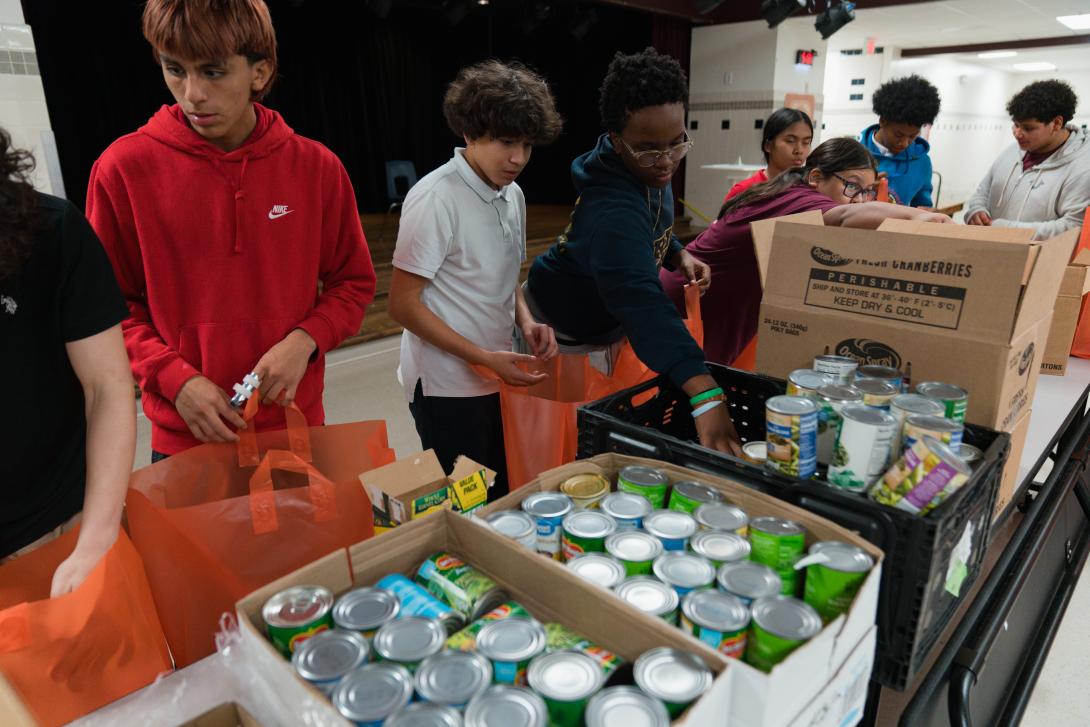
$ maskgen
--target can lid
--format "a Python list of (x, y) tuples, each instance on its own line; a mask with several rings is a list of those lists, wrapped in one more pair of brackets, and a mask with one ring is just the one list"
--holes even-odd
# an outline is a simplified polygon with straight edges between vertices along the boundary
[(458, 711), (450, 707), (422, 702), (410, 704), (384, 723), (384, 727), (462, 727), (462, 718)]
[(490, 622), (481, 629), (476, 638), (476, 647), (479, 654), (493, 661), (510, 662), (525, 661), (544, 651), (546, 643), (546, 634), (541, 624), (532, 618), (511, 616), (504, 619)]
[(571, 511), (573, 504), (571, 499), (568, 495), (558, 492), (539, 492), (529, 495), (522, 503), (522, 509), (529, 514), (540, 517), (560, 517)]
[(890, 414), (882, 410), (860, 404), (848, 404), (841, 410), (840, 414), (842, 419), (873, 426), (895, 426), (897, 420)]
[(576, 702), (587, 698), (599, 691), (606, 678), (597, 661), (581, 652), (570, 650), (561, 650), (535, 658), (530, 664), (527, 674), (527, 679), (531, 688), (548, 699), (565, 702)]
[(697, 524), (694, 517), (688, 513), (671, 510), (656, 510), (644, 518), (643, 527), (648, 533), (659, 538), (668, 539), (678, 539), (691, 537), (697, 531)]
[(625, 519), (643, 518), (653, 510), (650, 501), (639, 495), (626, 492), (615, 492), (606, 496), (599, 505), (601, 511), (616, 518)]
[(694, 512), (694, 516), (698, 523), (712, 530), (735, 531), (747, 525), (749, 521), (748, 515), (739, 507), (723, 503), (713, 503), (700, 506)]
[(766, 403), (766, 408), (771, 411), (782, 414), (791, 415), (805, 415), (817, 412), (817, 405), (813, 400), (806, 397), (785, 395), (778, 395), (768, 399)]
[(659, 647), (646, 652), (637, 659), (634, 666), (634, 678), (637, 684), (644, 692), (665, 702), (678, 704), (691, 702), (710, 688), (713, 678), (711, 670), (697, 657), (687, 652), (667, 647)]
[(605, 547), (607, 552), (623, 561), (636, 562), (650, 561), (662, 553), (664, 547), (661, 541), (648, 533), (640, 531), (625, 531), (615, 533), (607, 537), (605, 541)]
[(863, 400), (863, 392), (855, 386), (832, 383), (821, 386), (817, 389), (817, 393), (825, 400), (832, 402), (854, 402)]
[(721, 566), (717, 576), (718, 584), (726, 591), (750, 599), (758, 598), (780, 592), (782, 582), (780, 576), (768, 566), (751, 561), (742, 561), (735, 563), (728, 563)]
[(858, 362), (854, 359), (849, 357), (829, 354), (823, 354), (815, 357), (815, 361), (821, 361), (835, 363), (858, 365)]
[(826, 384), (833, 383), (833, 378), (825, 373), (815, 371), (811, 369), (798, 369), (790, 373), (788, 379), (801, 388), (810, 390), (814, 390)]
[(784, 595), (773, 595), (758, 599), (752, 604), (751, 611), (752, 621), (766, 631), (781, 638), (798, 641), (811, 638), (821, 630), (822, 626), (821, 618), (813, 607), (798, 599)]
[(867, 552), (860, 547), (839, 541), (819, 541), (810, 546), (808, 556), (798, 561), (795, 566), (796, 570), (811, 564), (819, 564), (833, 570), (845, 572), (868, 572), (874, 565), (874, 560)]
[(890, 379), (901, 378), (902, 375), (900, 370), (889, 366), (870, 364), (858, 366), (857, 375), (860, 378), (867, 378)]
[(286, 628), (290, 628), (308, 624), (327, 615), (333, 606), (333, 595), (330, 590), (320, 586), (310, 585), (300, 585), (280, 592), (271, 597), (265, 604), (262, 612), (264, 620), (269, 626)]
[(580, 555), (566, 562), (566, 566), (582, 578), (605, 588), (611, 589), (623, 581), (626, 576), (626, 571), (622, 563), (611, 555), (604, 553), (591, 552)]
[(931, 398), (922, 395), (918, 393), (903, 393), (895, 396), (891, 402), (892, 406), (903, 411), (913, 414), (923, 414), (935, 416), (942, 416), (945, 410), (941, 403)]
[(789, 519), (767, 516), (753, 519), (750, 524), (751, 530), (756, 530), (765, 533), (784, 536), (804, 534), (805, 532), (804, 528), (798, 523)]
[(714, 503), (723, 501), (724, 497), (719, 491), (705, 484), (693, 481), (684, 481), (673, 484), (673, 492), (677, 493), (689, 499), (702, 503)]
[(491, 663), (479, 654), (454, 650), (448, 650), (436, 654), (424, 660), (418, 668), (415, 675), (415, 687), (421, 698), (428, 702), (459, 707), (468, 703), (471, 699), (485, 690), (492, 681), (493, 671)]
[(953, 384), (942, 382), (930, 381), (932, 382), (922, 382), (917, 385), (916, 392), (929, 398), (944, 400), (942, 401), (968, 399), (968, 392), (963, 388)]
[(735, 596), (726, 592), (711, 590), (692, 591), (684, 597), (681, 604), (682, 612), (691, 622), (700, 626), (722, 632), (736, 632), (744, 629), (748, 626), (750, 619), (749, 609)]
[(963, 430), (963, 425), (953, 420), (941, 416), (921, 415), (912, 415), (907, 418), (907, 423), (919, 428), (931, 431), (942, 432), (954, 432)]
[(924, 445), (933, 453), (958, 472), (967, 476), (972, 474), (972, 469), (954, 450), (944, 443), (930, 436), (923, 436)]
[(627, 579), (615, 588), (615, 592), (620, 598), (636, 608), (652, 615), (659, 616), (671, 613), (678, 607), (679, 597), (676, 591), (670, 586), (654, 578), (647, 576), (634, 576)]
[(966, 464), (972, 464), (979, 461), (983, 458), (983, 453), (981, 449), (968, 443), (962, 442), (959, 446), (957, 453)]
[(594, 473), (581, 473), (573, 476), (564, 481), (560, 486), (560, 490), (571, 497), (580, 498), (592, 498), (609, 491), (610, 483), (604, 476)]
[(745, 456), (752, 460), (763, 461), (767, 459), (767, 442), (763, 440), (744, 442), (742, 449)]
[(715, 568), (703, 557), (696, 554), (679, 551), (667, 551), (654, 560), (653, 572), (660, 580), (667, 584), (684, 588), (695, 588), (705, 586), (714, 582), (715, 578)]
[(318, 633), (299, 644), (292, 656), (292, 664), (298, 674), (309, 681), (326, 681), (339, 678), (368, 661), (370, 648), (365, 638), (357, 632), (341, 629), (334, 629)]
[(333, 620), (339, 628), (361, 631), (368, 631), (377, 628), (383, 624), (396, 618), (400, 610), (400, 602), (395, 592), (379, 587), (360, 587), (347, 592), (337, 599), (333, 609)]
[(667, 477), (659, 470), (651, 467), (639, 465), (630, 465), (621, 469), (619, 473), (619, 478), (633, 485), (651, 487), (664, 485), (668, 483)]
[(417, 662), (442, 650), (446, 640), (446, 631), (439, 621), (422, 617), (406, 617), (383, 625), (374, 636), (373, 647), (378, 655), (387, 660), (406, 662)]
[(408, 705), (413, 693), (413, 680), (407, 669), (399, 664), (388, 662), (379, 662), (365, 665), (344, 677), (331, 694), (332, 703), (344, 717), (359, 722), (383, 720)]
[(505, 536), (516, 540), (526, 537), (536, 532), (536, 525), (531, 516), (524, 512), (513, 510), (494, 512), (486, 516), (485, 521), (495, 530)]
[(588, 538), (604, 538), (617, 530), (617, 522), (607, 514), (592, 510), (573, 511), (564, 517), (562, 524), (564, 530), (574, 536)]
[(858, 378), (854, 383), (854, 387), (866, 394), (888, 395), (892, 396), (897, 394), (899, 390), (889, 379), (883, 378)]
[(587, 727), (613, 727), (622, 724), (632, 727), (667, 727), (670, 722), (668, 712), (661, 701), (642, 692), (638, 688), (630, 686), (616, 686), (604, 689), (592, 698), (588, 704), (585, 718)]
[(493, 685), (472, 700), (467, 707), (465, 713), (465, 727), (494, 727), (499, 724), (508, 727), (546, 727), (548, 716), (547, 708), (542, 698), (528, 689), (507, 685)]
[(747, 539), (733, 532), (710, 530), (697, 533), (690, 542), (690, 547), (694, 553), (713, 561), (724, 562), (732, 562), (747, 559), (751, 551), (751, 544)]

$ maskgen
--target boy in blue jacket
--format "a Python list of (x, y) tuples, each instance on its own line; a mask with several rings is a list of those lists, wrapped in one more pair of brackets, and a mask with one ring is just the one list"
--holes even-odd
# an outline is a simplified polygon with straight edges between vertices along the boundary
[(919, 136), (923, 126), (932, 124), (940, 109), (940, 99), (937, 89), (925, 79), (917, 75), (909, 76), (889, 81), (878, 88), (873, 95), (872, 107), (880, 122), (865, 129), (859, 139), (877, 159), (880, 173), (884, 173), (889, 181), (890, 201), (914, 207), (932, 207), (932, 165), (929, 156), (929, 143)]

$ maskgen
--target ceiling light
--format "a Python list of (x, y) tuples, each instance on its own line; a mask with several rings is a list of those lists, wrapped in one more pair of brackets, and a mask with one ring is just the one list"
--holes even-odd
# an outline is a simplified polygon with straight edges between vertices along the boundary
[(1070, 29), (1075, 30), (1085, 30), (1090, 29), (1090, 13), (1085, 14), (1061, 16), (1057, 16), (1056, 20)]
[(981, 59), (996, 59), (1012, 57), (1018, 55), (1016, 51), (993, 51), (991, 52), (986, 52), (977, 54), (977, 57)]
[(819, 15), (815, 23), (815, 27), (819, 32), (823, 39), (827, 39), (848, 23), (855, 19), (854, 9), (856, 5), (852, 2), (840, 2), (839, 4), (827, 6), (826, 10)]
[(769, 28), (774, 28), (792, 15), (806, 7), (807, 0), (763, 0), (761, 4), (761, 12), (762, 16), (767, 22)]
[(1034, 72), (1035, 71), (1053, 71), (1057, 69), (1057, 66), (1048, 62), (1028, 62), (1026, 63), (1017, 63), (1013, 65), (1013, 68), (1018, 71)]

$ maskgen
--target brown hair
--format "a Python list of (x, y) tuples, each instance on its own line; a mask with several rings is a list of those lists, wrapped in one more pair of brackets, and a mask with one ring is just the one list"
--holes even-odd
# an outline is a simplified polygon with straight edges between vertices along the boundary
[(554, 98), (544, 78), (521, 64), (489, 60), (462, 69), (448, 88), (444, 99), (443, 112), (450, 130), (457, 136), (478, 139), (483, 137), (525, 139), (534, 145), (553, 142), (561, 131), (563, 120), (556, 110)]
[(6, 130), (0, 129), (0, 281), (20, 270), (29, 257), (35, 236), (41, 223), (38, 195), (28, 179), (34, 167), (34, 159), (30, 153), (13, 147), (10, 136)]
[(276, 77), (277, 67), (277, 47), (275, 34), (268, 8), (263, 0), (149, 0), (144, 8), (142, 24), (144, 36), (152, 46), (158, 63), (158, 53), (170, 54), (186, 60), (222, 60), (234, 55), (244, 55), (251, 65), (263, 60), (271, 65), (271, 75), (263, 90), (253, 93), (253, 100), (259, 101), (269, 92)]

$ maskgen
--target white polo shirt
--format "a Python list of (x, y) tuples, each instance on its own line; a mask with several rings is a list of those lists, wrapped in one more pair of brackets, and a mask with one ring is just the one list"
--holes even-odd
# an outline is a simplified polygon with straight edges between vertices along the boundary
[[(393, 259), (394, 267), (429, 279), (421, 294), (422, 303), (456, 332), (486, 350), (510, 350), (515, 318), (515, 295), (520, 267), (526, 257), (525, 202), (523, 192), (515, 182), (496, 191), (483, 181), (466, 162), (463, 148), (457, 148), (452, 159), (417, 182), (409, 191), (402, 208), (399, 233)], [(398, 377), (410, 402), (419, 379), (424, 396), (457, 397), (481, 396), (499, 392), (499, 382), (481, 377), (463, 360), (444, 352), (405, 329), (402, 335)]]

